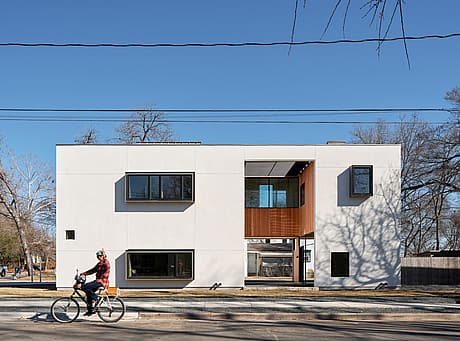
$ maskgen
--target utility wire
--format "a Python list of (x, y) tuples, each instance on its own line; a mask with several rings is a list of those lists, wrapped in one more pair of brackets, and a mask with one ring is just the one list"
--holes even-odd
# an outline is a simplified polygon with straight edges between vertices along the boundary
[[(297, 118), (317, 116), (333, 116), (383, 114), (391, 114), (405, 112), (454, 112), (455, 108), (431, 108), (423, 107), (421, 108), (369, 108), (335, 109), (312, 109), (308, 108), (300, 109), (93, 109), (55, 108), (0, 108), (0, 121), (33, 122), (115, 122), (141, 121), (134, 118), (117, 114), (127, 114), (135, 112), (160, 112), (166, 115), (160, 120), (155, 121), (159, 123), (204, 123), (227, 124), (374, 124), (378, 122), (357, 120), (350, 121), (306, 120), (301, 120)], [(384, 124), (410, 124), (401, 122), (378, 121)], [(83, 113), (111, 114), (113, 115), (74, 115)], [(52, 113), (67, 113), (71, 116), (63, 115), (52, 115)], [(429, 122), (429, 124), (439, 125), (446, 122)], [(25, 113), (32, 113), (35, 115), (22, 115)], [(424, 122), (417, 122), (414, 124), (427, 124)], [(43, 115), (46, 111), (47, 115)]]
[(451, 34), (439, 35), (405, 36), (403, 37), (381, 38), (347, 39), (332, 40), (326, 41), (322, 40), (304, 41), (300, 41), (294, 42), (290, 41), (270, 42), (249, 42), (231, 43), (227, 42), (209, 43), (131, 43), (124, 44), (116, 43), (96, 43), (92, 44), (88, 43), (30, 43), (12, 42), (0, 43), (0, 47), (71, 47), (92, 48), (96, 47), (125, 48), (160, 48), (183, 47), (234, 47), (257, 46), (281, 46), (318, 45), (326, 45), (348, 43), (388, 42), (397, 41), (440, 39), (445, 39), (457, 37), (460, 37), (460, 33), (449, 33)]
[[(226, 124), (377, 124), (377, 123), (390, 125), (411, 124), (426, 124), (426, 122), (410, 122), (388, 121), (310, 121), (288, 120), (205, 120), (201, 119), (193, 120), (184, 120), (168, 119), (166, 120), (156, 120), (155, 123), (203, 123)], [(133, 120), (128, 118), (124, 119), (95, 119), (67, 118), (58, 119), (54, 118), (27, 118), (23, 119), (18, 117), (14, 118), (10, 117), (10, 118), (1, 117), (0, 121), (13, 121), (36, 122), (129, 122), (143, 122), (143, 120)], [(429, 122), (429, 124), (438, 125), (445, 124), (445, 122)]]
[(314, 109), (310, 108), (292, 109), (281, 108), (279, 109), (161, 109), (157, 108), (153, 109), (138, 109), (134, 108), (128, 109), (96, 109), (84, 108), (80, 109), (72, 108), (0, 108), (0, 112), (53, 112), (84, 113), (88, 112), (107, 113), (122, 113), (145, 112), (179, 113), (309, 113), (313, 112), (320, 113), (383, 113), (406, 112), (453, 112), (459, 110), (455, 108), (429, 108), (424, 107), (420, 108), (359, 108), (339, 109), (335, 108), (329, 109)]
[[(285, 113), (281, 114), (273, 113), (262, 113), (250, 114), (240, 113), (219, 115), (209, 114), (198, 114), (194, 115), (172, 114), (170, 113), (162, 115), (163, 119), (203, 119), (255, 119), (259, 118), (266, 119), (280, 118), (284, 119), (299, 118), (310, 118), (319, 117), (323, 118), (336, 117), (348, 118), (365, 115), (370, 117), (371, 115), (375, 117), (376, 114), (382, 115), (382, 113), (345, 113)], [(15, 115), (9, 114), (5, 115), (0, 113), (0, 119), (14, 119), (18, 118), (26, 120), (29, 119), (78, 119), (127, 119), (125, 120), (137, 119), (134, 117), (123, 115), (97, 115), (99, 114), (91, 115), (76, 115), (72, 114), (66, 115)]]

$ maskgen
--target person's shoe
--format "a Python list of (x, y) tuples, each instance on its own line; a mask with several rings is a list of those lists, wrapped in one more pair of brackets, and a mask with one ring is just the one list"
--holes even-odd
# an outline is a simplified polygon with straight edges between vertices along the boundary
[(92, 310), (87, 310), (87, 312), (82, 315), (85, 316), (90, 316), (94, 314), (94, 311)]

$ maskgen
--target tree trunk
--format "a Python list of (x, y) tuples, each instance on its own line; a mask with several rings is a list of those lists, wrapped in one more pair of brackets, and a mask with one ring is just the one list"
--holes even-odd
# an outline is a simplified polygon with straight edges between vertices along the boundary
[(23, 225), (19, 219), (15, 219), (15, 224), (17, 228), (19, 237), (20, 239), (21, 246), (23, 251), (27, 266), (27, 271), (29, 276), (31, 276), (31, 281), (33, 281), (33, 272), (32, 259), (29, 248), (26, 235), (24, 223)]

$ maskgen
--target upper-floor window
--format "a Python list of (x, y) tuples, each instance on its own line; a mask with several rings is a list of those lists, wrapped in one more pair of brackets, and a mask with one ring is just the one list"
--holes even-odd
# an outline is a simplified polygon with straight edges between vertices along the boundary
[(369, 196), (373, 195), (373, 165), (352, 165), (350, 171), (350, 197)]
[(126, 173), (126, 201), (194, 201), (194, 173)]
[(250, 208), (293, 208), (299, 206), (299, 194), (298, 177), (274, 178), (253, 178), (249, 177), (245, 179), (245, 207)]

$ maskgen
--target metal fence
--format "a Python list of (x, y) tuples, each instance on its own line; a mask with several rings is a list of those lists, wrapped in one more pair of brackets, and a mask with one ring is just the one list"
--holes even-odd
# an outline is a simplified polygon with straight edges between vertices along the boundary
[(402, 285), (460, 285), (460, 257), (405, 257), (401, 259), (401, 279)]

